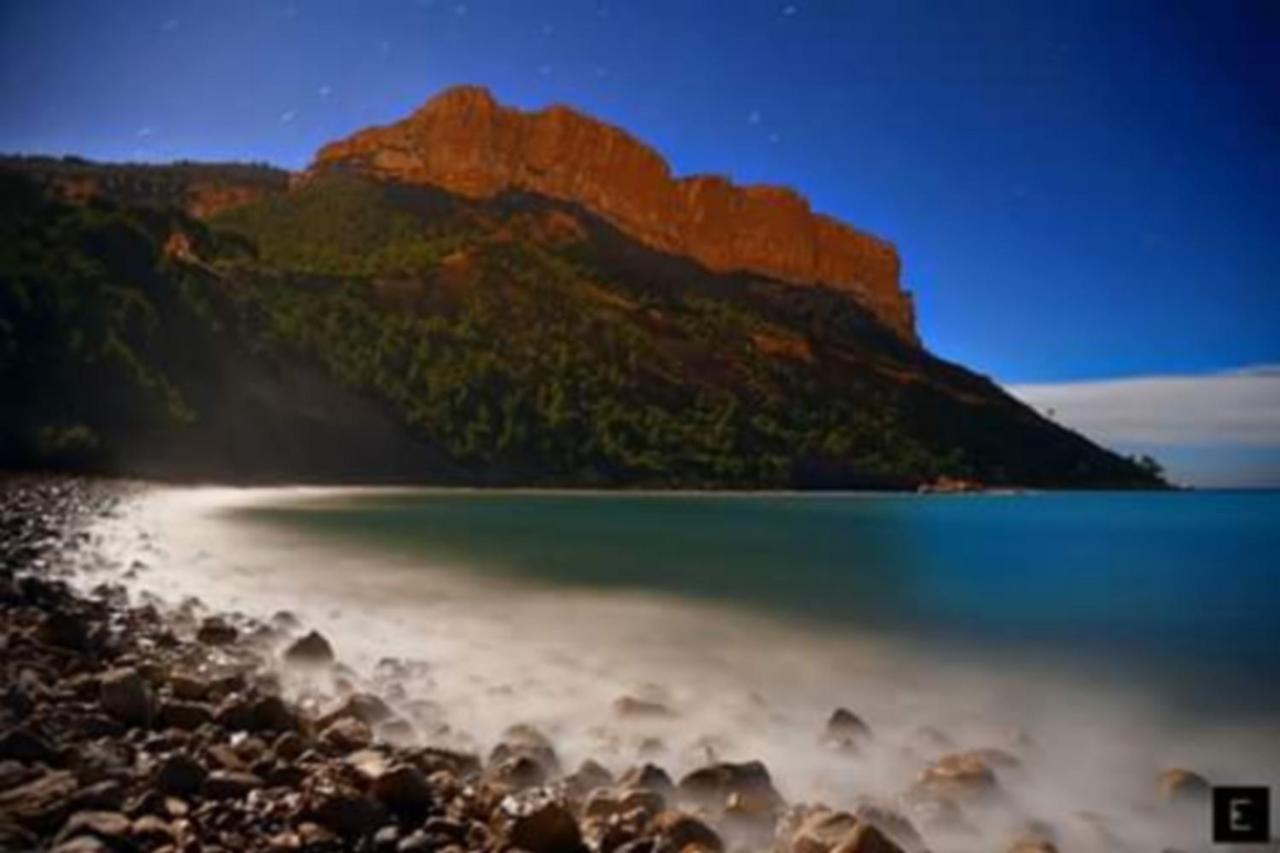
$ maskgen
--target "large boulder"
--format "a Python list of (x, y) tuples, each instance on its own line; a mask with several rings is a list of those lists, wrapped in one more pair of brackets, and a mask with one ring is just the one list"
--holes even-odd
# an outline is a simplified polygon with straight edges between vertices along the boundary
[(716, 763), (693, 771), (681, 779), (676, 792), (682, 799), (696, 805), (723, 809), (732, 803), (735, 811), (760, 814), (773, 812), (781, 805), (782, 799), (774, 787), (767, 769), (759, 760), (742, 763)]
[(537, 853), (585, 853), (586, 849), (576, 819), (565, 804), (554, 798), (539, 794), (525, 797), (510, 797), (502, 802), (500, 820), (500, 831), (507, 847)]

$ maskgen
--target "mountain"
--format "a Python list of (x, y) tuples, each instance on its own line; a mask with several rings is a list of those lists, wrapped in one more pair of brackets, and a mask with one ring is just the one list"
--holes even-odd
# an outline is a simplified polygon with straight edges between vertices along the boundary
[(115, 165), (32, 157), (0, 159), (0, 372), (7, 403), (0, 415), (0, 464), (229, 481), (402, 481), (456, 484), (767, 488), (904, 488), (946, 477), (1042, 487), (1151, 487), (1159, 476), (1040, 416), (986, 379), (930, 355), (918, 339), (896, 255), (887, 243), (815, 214), (790, 191), (735, 187), (715, 177), (674, 180), (658, 156), (622, 132), (560, 107), (527, 114), (501, 107), (482, 91), (466, 87), (441, 94), (403, 122), (326, 146), (303, 174), (239, 164)]
[(483, 199), (516, 189), (579, 205), (648, 247), (692, 259), (713, 272), (747, 272), (796, 284), (820, 284), (852, 294), (886, 325), (908, 340), (916, 340), (912, 299), (899, 283), (901, 264), (893, 245), (809, 210), (807, 201), (789, 188), (769, 186), (737, 187), (721, 176), (702, 175), (676, 180), (661, 155), (623, 131), (559, 105), (529, 114), (499, 105), (485, 88), (457, 86), (438, 95), (406, 119), (388, 127), (368, 129), (319, 150), (311, 174), (342, 166), (385, 180), (437, 187), (470, 198)]

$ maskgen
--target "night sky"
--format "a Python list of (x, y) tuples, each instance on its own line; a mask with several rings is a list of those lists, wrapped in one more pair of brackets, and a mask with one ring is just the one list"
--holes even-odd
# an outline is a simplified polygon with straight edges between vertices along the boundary
[(347, 2), (0, 0), (0, 152), (67, 153), (112, 160), (235, 159), (301, 167), (323, 142), (402, 117), (439, 89), (457, 83), (483, 83), (502, 101), (529, 108), (562, 101), (626, 128), (664, 153), (678, 174), (719, 171), (739, 181), (792, 184), (821, 210), (894, 241), (904, 258), (906, 283), (916, 292), (922, 335), (932, 350), (1014, 386), (1077, 383), (1126, 377), (1199, 377), (1211, 386), (1223, 372), (1245, 369), (1260, 381), (1242, 416), (1275, 418), (1248, 447), (1280, 461), (1280, 377), (1259, 365), (1280, 364), (1280, 2), (946, 2), (563, 0), (410, 0)]

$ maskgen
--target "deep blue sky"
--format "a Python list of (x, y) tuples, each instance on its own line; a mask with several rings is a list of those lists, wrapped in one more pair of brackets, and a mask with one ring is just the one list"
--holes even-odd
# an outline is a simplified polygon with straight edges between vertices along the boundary
[(1280, 4), (1264, 2), (952, 2), (817, 0), (634, 0), (401, 0), (349, 2), (2, 0), (0, 17), (0, 151), (70, 153), (105, 159), (253, 159), (299, 168), (322, 142), (402, 116), (440, 88), (462, 81), (489, 85), (502, 100), (529, 107), (564, 101), (625, 127), (662, 150), (679, 173), (717, 170), (738, 180), (791, 183), (827, 211), (896, 242), (918, 301), (922, 333), (932, 350), (1008, 382), (1053, 382), (1150, 373), (1196, 373), (1280, 360)]

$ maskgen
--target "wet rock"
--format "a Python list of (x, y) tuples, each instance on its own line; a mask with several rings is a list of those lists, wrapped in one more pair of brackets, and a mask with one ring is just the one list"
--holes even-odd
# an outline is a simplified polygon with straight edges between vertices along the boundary
[(99, 840), (112, 847), (128, 846), (128, 838), (132, 822), (124, 815), (116, 812), (102, 811), (87, 811), (77, 813), (71, 816), (55, 838), (55, 844), (62, 844), (71, 840), (86, 836)]
[(537, 853), (586, 853), (577, 821), (564, 804), (549, 797), (532, 797), (525, 799), (508, 798), (502, 802), (502, 834), (508, 847)]
[(613, 707), (615, 712), (619, 717), (634, 719), (672, 718), (676, 715), (669, 707), (662, 703), (638, 698), (630, 695), (626, 695), (614, 700)]
[(487, 774), (494, 782), (517, 790), (546, 784), (550, 777), (544, 765), (536, 760), (526, 755), (514, 755), (490, 766)]
[(874, 825), (846, 812), (838, 812), (822, 807), (813, 810), (801, 820), (798, 828), (791, 835), (787, 847), (788, 853), (903, 853), (903, 850)]
[(306, 743), (298, 733), (293, 731), (285, 731), (276, 738), (272, 745), (272, 751), (280, 758), (285, 761), (293, 761), (306, 750)]
[(608, 769), (592, 759), (587, 759), (580, 765), (578, 769), (564, 780), (567, 788), (578, 796), (582, 796), (598, 788), (612, 786), (614, 779)]
[(651, 763), (647, 763), (640, 766), (630, 768), (618, 780), (619, 786), (626, 788), (640, 788), (653, 791), (667, 798), (671, 797), (675, 789), (674, 785), (670, 777), (664, 769)]
[(174, 843), (177, 835), (167, 820), (155, 815), (144, 815), (134, 820), (130, 828), (129, 835), (134, 842), (149, 850), (153, 850)]
[(976, 753), (956, 753), (945, 756), (920, 773), (916, 783), (921, 789), (947, 797), (963, 800), (972, 800), (990, 797), (998, 791), (997, 777), (989, 765)]
[(125, 799), (125, 788), (121, 782), (113, 779), (108, 779), (82, 787), (71, 798), (70, 804), (72, 811), (116, 811), (120, 809)]
[(374, 797), (392, 811), (404, 815), (423, 815), (433, 804), (433, 793), (425, 775), (416, 767), (406, 764), (399, 764), (392, 767), (374, 780), (371, 790)]
[(175, 700), (168, 700), (161, 703), (159, 717), (162, 725), (185, 731), (193, 731), (214, 720), (214, 711), (208, 704), (198, 702)]
[(215, 770), (207, 775), (200, 789), (203, 796), (213, 800), (238, 799), (263, 786), (263, 779), (249, 772), (226, 770)]
[(123, 668), (110, 671), (102, 675), (99, 682), (100, 695), (99, 699), (102, 709), (109, 715), (127, 725), (144, 727), (149, 726), (154, 714), (154, 700), (148, 683), (133, 668)]
[(549, 778), (559, 773), (560, 767), (559, 760), (551, 743), (541, 732), (529, 725), (521, 724), (508, 728), (490, 754), (489, 765), (504, 765), (513, 757), (524, 757), (540, 765), (545, 775)]
[(890, 840), (910, 853), (924, 853), (928, 848), (923, 838), (909, 819), (897, 810), (885, 804), (871, 801), (862, 801), (854, 808), (853, 814), (860, 822), (872, 825), (881, 832)]
[(0, 814), (28, 829), (37, 830), (49, 830), (60, 824), (68, 811), (70, 799), (78, 789), (78, 783), (73, 773), (65, 771), (50, 771), (42, 774), (24, 783), (0, 792)]
[(249, 729), (253, 731), (286, 732), (296, 730), (299, 726), (299, 720), (294, 711), (278, 696), (262, 696), (252, 702), (249, 708)]
[(703, 767), (688, 774), (680, 781), (677, 792), (682, 799), (699, 806), (723, 808), (733, 799), (734, 808), (740, 813), (758, 814), (772, 812), (781, 805), (782, 799), (775, 789), (766, 767), (759, 760), (739, 764), (724, 762)]
[(332, 778), (322, 778), (306, 792), (307, 813), (316, 823), (342, 836), (350, 838), (370, 833), (385, 822), (385, 813), (381, 806), (350, 785)]
[(581, 809), (583, 816), (590, 818), (608, 817), (620, 811), (619, 799), (610, 791), (604, 788), (597, 788), (587, 795)]
[(344, 717), (333, 722), (322, 732), (319, 738), (321, 744), (334, 753), (347, 753), (368, 747), (372, 741), (372, 735), (367, 725), (357, 719), (349, 717)]
[(707, 851), (723, 851), (724, 845), (718, 834), (703, 822), (695, 817), (683, 812), (670, 810), (661, 812), (652, 818), (646, 830), (655, 836), (655, 851), (662, 853), (677, 853), (691, 847)]
[(193, 673), (178, 670), (170, 673), (167, 682), (171, 692), (176, 699), (187, 701), (198, 701), (204, 699), (210, 690), (208, 682)]
[(321, 717), (318, 724), (321, 729), (343, 718), (356, 719), (370, 727), (394, 717), (394, 712), (383, 700), (373, 694), (363, 693), (354, 693), (345, 699), (339, 707)]
[(1208, 800), (1212, 789), (1208, 780), (1200, 774), (1186, 768), (1171, 768), (1162, 772), (1157, 781), (1157, 793), (1161, 800), (1167, 803), (1184, 804), (1202, 803)]
[(82, 652), (88, 650), (90, 644), (88, 624), (79, 614), (54, 610), (43, 615), (37, 634), (38, 639), (45, 644)]
[(197, 792), (205, 783), (206, 769), (197, 761), (186, 753), (176, 752), (166, 757), (157, 768), (154, 783), (155, 789), (164, 794), (171, 794), (177, 797), (187, 797)]
[(318, 632), (313, 630), (288, 646), (284, 653), (284, 659), (288, 662), (296, 664), (313, 665), (320, 665), (333, 663), (335, 657), (332, 647), (326, 638)]
[(0, 735), (0, 759), (29, 763), (42, 763), (52, 765), (59, 763), (59, 755), (46, 740), (27, 728), (19, 726), (12, 728)]
[(666, 808), (666, 796), (656, 791), (643, 788), (629, 788), (622, 791), (618, 801), (618, 809), (620, 813), (641, 813), (648, 819), (661, 812)]
[(871, 737), (871, 731), (868, 725), (859, 717), (847, 708), (840, 707), (836, 709), (827, 721), (822, 738), (822, 742), (830, 747), (839, 748), (855, 749), (860, 743)]
[(239, 635), (237, 629), (218, 617), (208, 617), (202, 621), (197, 631), (196, 637), (198, 641), (206, 645), (217, 646), (224, 646), (233, 644)]
[(418, 738), (417, 732), (412, 724), (400, 717), (394, 717), (376, 725), (374, 729), (375, 737), (378, 741), (401, 747), (409, 746), (417, 742)]

